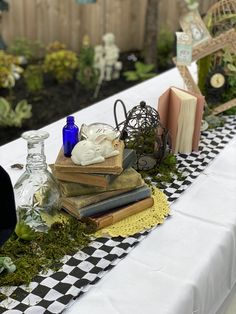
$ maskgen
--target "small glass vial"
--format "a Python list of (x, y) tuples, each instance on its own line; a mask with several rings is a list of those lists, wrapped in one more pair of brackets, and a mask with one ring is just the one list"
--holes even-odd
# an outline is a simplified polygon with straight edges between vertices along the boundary
[(79, 139), (79, 129), (77, 125), (75, 125), (73, 116), (68, 116), (67, 119), (67, 123), (63, 128), (63, 132), (62, 130), (63, 136), (63, 144), (64, 156), (67, 157), (71, 157), (71, 153), (75, 145), (78, 143)]

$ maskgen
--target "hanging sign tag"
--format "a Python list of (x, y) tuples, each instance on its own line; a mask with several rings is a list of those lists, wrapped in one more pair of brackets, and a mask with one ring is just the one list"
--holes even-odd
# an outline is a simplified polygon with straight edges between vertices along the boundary
[(176, 46), (177, 53), (176, 64), (179, 65), (184, 65), (186, 66), (191, 65), (192, 59), (192, 37), (190, 33), (180, 32), (176, 32), (177, 40), (177, 48)]

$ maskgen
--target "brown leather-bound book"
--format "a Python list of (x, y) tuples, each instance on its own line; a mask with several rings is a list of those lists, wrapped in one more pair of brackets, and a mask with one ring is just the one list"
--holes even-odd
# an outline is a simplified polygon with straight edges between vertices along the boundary
[(104, 162), (88, 165), (87, 166), (77, 165), (72, 162), (71, 158), (67, 157), (65, 157), (63, 153), (63, 149), (61, 149), (59, 153), (55, 162), (54, 167), (56, 171), (61, 173), (72, 172), (84, 173), (93, 174), (111, 174), (118, 175), (122, 172), (123, 168), (122, 166), (123, 160), (124, 143), (121, 141), (117, 141), (115, 145), (116, 145), (116, 149), (120, 152), (118, 155), (112, 157), (106, 158)]
[(183, 90), (175, 87), (170, 87), (165, 93), (160, 96), (158, 103), (158, 110), (160, 117), (161, 122), (169, 131), (171, 139), (171, 148), (174, 153), (180, 152), (181, 153), (189, 153), (192, 151), (198, 151), (199, 142), (200, 138), (200, 130), (203, 111), (204, 103), (204, 96)]
[(109, 185), (110, 181), (110, 176), (112, 175), (91, 174), (84, 173), (70, 172), (62, 172), (56, 171), (55, 169), (52, 171), (54, 176), (59, 180), (61, 180), (67, 182), (79, 183), (89, 185), (91, 186), (106, 187)]
[(95, 231), (111, 225), (122, 220), (123, 219), (140, 212), (152, 206), (154, 202), (152, 197), (149, 197), (144, 199), (128, 205), (117, 209), (113, 211), (102, 215), (83, 218), (82, 221), (86, 223), (87, 224), (87, 228), (90, 232), (94, 232)]
[(84, 195), (99, 193), (107, 191), (111, 191), (124, 189), (129, 188), (135, 188), (139, 186), (143, 185), (143, 180), (141, 174), (132, 168), (127, 168), (129, 169), (124, 170), (119, 176), (108, 185), (105, 187), (88, 185), (77, 183), (61, 181), (59, 181), (60, 190), (63, 197), (70, 197)]
[[(50, 165), (51, 168), (54, 176), (59, 180), (67, 182), (79, 183), (92, 186), (105, 187), (106, 187), (118, 177), (117, 175), (107, 174), (96, 174), (73, 172), (63, 172), (59, 171), (54, 168), (54, 165)], [(124, 149), (122, 166), (123, 170), (127, 169), (127, 168), (132, 166), (136, 161), (136, 155), (134, 150), (130, 149)]]

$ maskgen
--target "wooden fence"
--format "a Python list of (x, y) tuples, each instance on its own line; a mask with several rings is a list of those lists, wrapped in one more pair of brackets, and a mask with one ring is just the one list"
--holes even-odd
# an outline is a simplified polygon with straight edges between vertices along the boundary
[[(37, 39), (47, 44), (55, 40), (58, 40), (66, 44), (71, 49), (78, 51), (82, 43), (82, 39), (85, 34), (89, 35), (92, 46), (101, 43), (102, 35), (107, 32), (113, 32), (116, 37), (116, 42), (122, 51), (135, 50), (143, 49), (145, 20), (145, 16), (147, 0), (99, 0), (94, 4), (80, 5), (76, 4), (74, 0), (8, 0), (10, 7), (9, 12), (3, 12), (2, 28), (3, 36), (8, 45), (17, 37), (24, 37), (35, 40)], [(159, 16), (158, 21), (159, 27), (165, 25), (174, 32), (178, 28), (178, 18), (179, 14), (176, 0), (159, 0), (158, 6)], [(199, 0), (201, 13), (205, 12), (217, 0)]]

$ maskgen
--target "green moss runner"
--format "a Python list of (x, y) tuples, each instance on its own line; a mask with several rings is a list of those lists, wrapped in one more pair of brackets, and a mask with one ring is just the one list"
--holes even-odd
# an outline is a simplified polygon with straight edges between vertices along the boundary
[(16, 271), (13, 273), (0, 273), (0, 286), (8, 286), (25, 284), (29, 284), (35, 276), (42, 272), (46, 273), (50, 269), (57, 270), (62, 266), (61, 259), (67, 254), (71, 255), (75, 253), (80, 249), (86, 246), (90, 241), (89, 236), (85, 234), (85, 225), (74, 218), (70, 218), (66, 221), (62, 222), (55, 222), (51, 227), (47, 233), (36, 233), (33, 241), (27, 241), (21, 240), (14, 234), (4, 245), (0, 250), (0, 256), (9, 256), (16, 266)]

